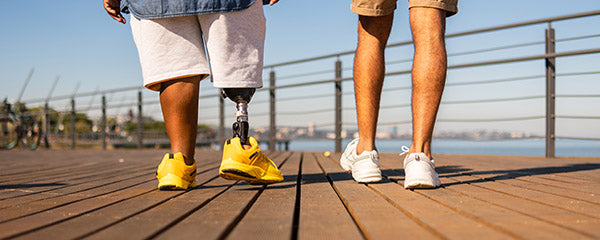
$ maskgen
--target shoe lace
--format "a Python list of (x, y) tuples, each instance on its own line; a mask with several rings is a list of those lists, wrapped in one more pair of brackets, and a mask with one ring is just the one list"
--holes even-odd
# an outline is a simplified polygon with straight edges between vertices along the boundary
[(410, 149), (406, 146), (403, 145), (401, 148), (401, 149), (403, 152), (398, 155), (401, 156), (402, 156), (408, 153)]

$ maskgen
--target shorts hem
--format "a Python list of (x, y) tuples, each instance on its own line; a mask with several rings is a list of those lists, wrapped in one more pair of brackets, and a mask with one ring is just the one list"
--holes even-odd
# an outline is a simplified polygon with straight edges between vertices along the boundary
[(458, 11), (457, 2), (450, 3), (446, 2), (427, 0), (410, 0), (408, 8), (418, 7), (433, 8), (434, 8), (446, 11), (446, 17), (449, 17), (456, 14)]
[(210, 75), (209, 71), (205, 69), (195, 69), (193, 70), (187, 70), (169, 73), (155, 76), (147, 78), (145, 78), (144, 83), (144, 87), (154, 91), (160, 91), (160, 83), (180, 78), (196, 76), (202, 76), (201, 81)]
[(262, 83), (260, 84), (255, 83), (257, 82), (245, 82), (225, 83), (221, 83), (213, 82), (213, 86), (216, 88), (261, 88), (263, 87)]
[(383, 9), (379, 9), (365, 8), (357, 7), (353, 5), (351, 5), (351, 10), (356, 14), (364, 16), (386, 16), (392, 14), (395, 10), (397, 8)]

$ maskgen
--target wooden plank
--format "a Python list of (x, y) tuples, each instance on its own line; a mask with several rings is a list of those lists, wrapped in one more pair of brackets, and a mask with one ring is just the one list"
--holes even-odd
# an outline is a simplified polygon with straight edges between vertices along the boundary
[[(459, 171), (455, 171), (456, 174), (466, 174), (474, 176), (478, 178), (492, 180), (512, 185), (513, 186), (549, 193), (579, 201), (583, 201), (595, 204), (600, 204), (600, 198), (598, 198), (599, 193), (594, 193), (600, 191), (600, 181), (595, 183), (587, 183), (591, 180), (582, 180), (571, 178), (569, 179), (575, 183), (569, 185), (563, 186), (566, 183), (548, 180), (558, 174), (563, 174), (559, 172), (565, 169), (574, 174), (582, 171), (576, 171), (565, 166), (573, 165), (570, 163), (566, 163), (561, 160), (557, 160), (543, 159), (547, 161), (536, 162), (537, 166), (529, 164), (523, 168), (515, 167), (506, 163), (494, 168), (499, 163), (484, 159), (478, 160), (470, 156), (467, 163), (464, 157), (455, 157), (449, 160), (447, 157), (441, 158), (443, 163), (447, 163), (455, 165), (458, 164)], [(539, 174), (542, 169), (548, 169), (552, 173), (540, 175)], [(515, 165), (521, 163), (511, 163)], [(510, 157), (514, 159), (519, 157)], [(445, 168), (442, 164), (441, 168)], [(435, 160), (439, 163), (441, 161)]]
[[(344, 171), (338, 164), (324, 157), (318, 156), (317, 161), (332, 181), (338, 195), (342, 198), (353, 217), (360, 227), (363, 233), (367, 238), (388, 239), (410, 238), (413, 239), (426, 239), (436, 238), (436, 236), (415, 222), (396, 208), (375, 192), (363, 184), (359, 184), (353, 181), (352, 176)], [(334, 159), (339, 159), (339, 154), (331, 156)]]
[(508, 193), (513, 192), (515, 188), (520, 191), (522, 195), (526, 196), (531, 199), (538, 199), (542, 198), (547, 199), (548, 203), (564, 207), (571, 210), (582, 213), (588, 213), (593, 215), (600, 216), (600, 212), (595, 212), (595, 208), (600, 207), (600, 200), (596, 194), (573, 190), (574, 187), (568, 187), (557, 185), (552, 185), (539, 182), (537, 178), (530, 180), (517, 179), (497, 180), (495, 181), (484, 176), (478, 175), (465, 174), (465, 176), (470, 176), (473, 178), (467, 181), (472, 183), (483, 182), (490, 182), (494, 189)]
[(84, 172), (75, 172), (61, 176), (54, 176), (49, 179), (41, 179), (33, 178), (27, 183), (21, 183), (2, 185), (8, 188), (1, 192), (0, 193), (0, 208), (15, 202), (22, 202), (27, 200), (20, 200), (21, 197), (43, 193), (53, 195), (57, 195), (65, 193), (72, 189), (77, 188), (74, 186), (85, 184), (96, 184), (100, 181), (105, 180), (111, 181), (112, 179), (121, 175), (126, 176), (141, 171), (147, 171), (153, 168), (141, 168), (138, 166), (112, 166), (104, 169), (92, 170)]
[[(99, 186), (113, 183), (123, 179), (138, 175), (141, 173), (146, 172), (150, 174), (155, 172), (158, 162), (153, 162), (143, 161), (141, 166), (135, 158), (140, 156), (139, 152), (133, 151), (115, 158), (126, 158), (126, 164), (119, 165), (107, 172), (102, 172), (89, 176), (77, 176), (78, 181), (63, 186), (50, 188), (49, 191), (40, 191), (44, 194), (25, 193), (23, 194), (18, 194), (19, 198), (12, 197), (7, 194), (8, 201), (0, 201), (0, 208), (3, 208), (17, 204), (23, 204), (29, 202), (43, 200), (41, 199), (55, 198), (75, 193), (84, 195), (88, 192), (93, 192)], [(208, 153), (203, 153), (208, 160), (204, 160), (196, 165), (202, 166), (206, 164), (213, 164), (215, 163), (214, 159), (218, 158), (219, 154), (217, 152), (206, 155)], [(141, 159), (144, 160), (145, 156)]]
[(294, 152), (280, 169), (284, 177), (284, 181), (280, 183), (270, 185), (263, 191), (247, 213), (235, 227), (227, 238), (236, 239), (242, 239), (251, 236), (259, 238), (264, 238), (283, 239), (291, 237), (293, 233), (294, 216), (296, 199), (298, 175), (303, 153), (298, 152)]
[[(50, 209), (28, 216), (19, 218), (0, 224), (0, 238), (8, 237), (17, 234), (33, 230), (42, 227), (47, 226), (70, 216), (76, 216), (114, 203), (119, 200), (134, 197), (138, 195), (144, 194), (155, 189), (156, 183), (150, 180), (143, 181), (143, 179), (133, 179), (119, 183), (120, 189), (116, 189), (112, 192), (107, 193), (101, 196), (96, 197), (74, 202), (57, 208)], [(122, 191), (126, 189), (128, 191)]]
[[(561, 228), (560, 232), (571, 231), (590, 238), (600, 238), (600, 229), (597, 228), (600, 226), (600, 218), (585, 214), (576, 213), (572, 211), (568, 211), (561, 207), (557, 206), (550, 206), (546, 204), (540, 204), (543, 199), (530, 200), (522, 196), (527, 191), (517, 188), (513, 188), (511, 193), (507, 193), (498, 191), (492, 188), (499, 185), (492, 182), (486, 182), (484, 183), (462, 184), (453, 185), (448, 188), (462, 193), (472, 198), (487, 202), (504, 208), (509, 209)], [(450, 179), (460, 182), (464, 180), (472, 180), (472, 178), (467, 176), (462, 176), (458, 177), (451, 177)]]
[[(4, 171), (1, 174), (0, 179), (0, 183), (4, 184), (8, 183), (19, 182), (25, 182), (35, 180), (50, 179), (54, 178), (58, 176), (63, 176), (69, 173), (84, 171), (82, 172), (89, 171), (95, 169), (101, 165), (99, 162), (83, 161), (75, 164), (71, 163), (67, 164), (62, 164), (62, 162), (54, 161), (54, 165), (46, 166), (42, 169), (39, 167), (30, 167), (24, 166), (19, 168), (20, 171), (18, 173), (10, 174), (5, 174)], [(38, 163), (29, 160), (27, 163), (29, 165), (38, 165)], [(3, 163), (1, 167), (5, 167)]]
[[(484, 236), (488, 239), (503, 239), (510, 238), (511, 236), (489, 225), (476, 219), (465, 216), (430, 199), (425, 196), (403, 188), (404, 187), (385, 179), (389, 173), (395, 169), (385, 168), (389, 166), (381, 166), (384, 173), (384, 184), (369, 184), (369, 187), (377, 191), (398, 208), (406, 215), (409, 215), (413, 220), (431, 231), (436, 233), (441, 239), (475, 239)], [(381, 160), (387, 162), (393, 162), (387, 159)]]
[[(435, 190), (414, 190), (415, 193), (420, 194), (460, 214), (478, 221), (487, 226), (491, 227), (508, 235), (514, 238), (563, 239), (585, 238), (588, 237), (578, 232), (570, 231), (563, 228), (528, 215), (498, 205), (486, 200), (467, 195), (455, 190), (455, 186), (462, 186), (450, 177), (441, 177), (442, 185), (452, 187), (439, 188)], [(389, 178), (401, 185), (403, 184), (403, 179), (395, 177)], [(461, 184), (465, 188), (476, 188), (467, 184)]]
[(97, 196), (119, 189), (122, 184), (127, 183), (133, 184), (139, 182), (153, 179), (155, 176), (154, 170), (147, 170), (134, 174), (136, 175), (124, 175), (116, 176), (112, 179), (105, 179), (102, 181), (94, 182), (90, 182), (60, 189), (55, 192), (46, 192), (39, 194), (29, 195), (7, 201), (0, 202), (2, 207), (1, 211), (14, 213), (16, 215), (8, 214), (1, 217), (10, 217), (21, 216), (42, 209), (48, 206), (53, 206), (75, 201), (92, 196)]
[[(485, 156), (478, 159), (474, 156), (462, 155), (457, 156), (451, 155), (443, 155), (436, 158), (437, 165), (444, 169), (444, 164), (450, 164), (461, 167), (461, 171), (456, 171), (456, 173), (467, 173), (471, 175), (475, 175), (498, 180), (518, 179), (524, 181), (532, 181), (541, 183), (545, 183), (549, 186), (555, 186), (559, 183), (554, 176), (568, 174), (577, 174), (576, 176), (592, 171), (599, 171), (596, 175), (600, 175), (600, 170), (585, 170), (588, 169), (595, 169), (594, 165), (600, 168), (600, 164), (590, 164), (589, 162), (567, 162), (563, 159), (550, 159), (535, 157), (526, 158), (519, 161), (514, 161), (522, 158), (518, 156), (494, 156), (493, 158)], [(593, 192), (597, 195), (600, 188), (600, 179), (594, 181), (593, 179), (584, 180), (576, 178), (570, 178), (573, 188), (569, 189), (576, 195), (588, 195)], [(573, 161), (589, 161), (594, 162), (589, 159), (576, 159)], [(560, 184), (565, 184), (568, 182), (563, 178)], [(594, 161), (600, 163), (600, 158)], [(556, 181), (548, 180), (554, 178)], [(574, 193), (578, 191), (582, 193)]]
[[(128, 238), (133, 239), (143, 239), (156, 236), (160, 238), (171, 237), (183, 238), (191, 236), (188, 232), (195, 231), (199, 228), (207, 228), (205, 231), (213, 235), (218, 235), (239, 213), (262, 187), (251, 186), (219, 178), (201, 187), (195, 189), (164, 203), (159, 206), (139, 214), (95, 234), (89, 237), (91, 239), (112, 239), (119, 238), (123, 232), (135, 230)], [(207, 210), (212, 211), (213, 215), (191, 221), (191, 225), (186, 223), (195, 217), (193, 216), (202, 215)], [(183, 226), (183, 230), (169, 231), (180, 226)], [(193, 237), (202, 236), (208, 238), (210, 236), (200, 235), (192, 235)], [(215, 201), (225, 201), (222, 203), (215, 203)], [(223, 219), (229, 219), (229, 221), (221, 222)], [(280, 159), (275, 157), (274, 161), (278, 161)], [(237, 192), (231, 195), (232, 190)], [(208, 223), (212, 225), (208, 228)]]
[[(20, 237), (19, 239), (79, 239), (93, 234), (112, 225), (146, 211), (186, 192), (182, 191), (156, 191), (154, 190), (127, 200), (122, 201), (68, 220), (59, 222), (47, 227)], [(212, 165), (206, 165), (198, 170), (198, 174), (196, 180), (200, 186), (216, 178), (215, 170), (218, 166), (217, 162)], [(149, 189), (156, 188), (156, 181), (151, 181), (147, 187)]]
[(436, 161), (448, 162), (448, 164), (459, 164), (466, 168), (475, 168), (482, 172), (502, 174), (504, 175), (509, 174), (526, 176), (538, 176), (559, 175), (577, 180), (597, 182), (596, 183), (600, 182), (600, 158), (551, 158), (535, 157), (513, 156), (490, 156), (468, 155), (453, 155), (442, 154), (435, 155)]
[(358, 228), (345, 208), (342, 201), (338, 197), (335, 191), (329, 183), (327, 178), (319, 167), (316, 160), (315, 153), (306, 153), (303, 160), (302, 169), (301, 202), (299, 223), (298, 230), (298, 239), (361, 239), (363, 238)]

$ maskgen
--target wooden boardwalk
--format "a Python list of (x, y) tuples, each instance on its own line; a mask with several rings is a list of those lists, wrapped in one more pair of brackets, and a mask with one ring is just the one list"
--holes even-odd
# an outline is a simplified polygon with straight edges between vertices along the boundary
[(406, 190), (402, 188), (403, 177), (402, 162), (398, 154), (381, 154), (384, 182), (376, 184), (358, 184), (336, 164), (339, 154), (328, 157), (312, 152), (273, 152), (267, 153), (280, 167), (285, 177), (284, 182), (267, 186), (254, 186), (217, 177), (221, 152), (200, 150), (196, 155), (198, 162), (198, 188), (188, 191), (160, 191), (156, 190), (155, 169), (165, 150), (103, 150), (49, 151), (0, 151), (0, 239), (280, 239), (568, 239), (600, 239), (600, 158), (569, 158), (547, 159), (539, 157), (452, 155), (435, 155), (443, 187), (435, 190)]

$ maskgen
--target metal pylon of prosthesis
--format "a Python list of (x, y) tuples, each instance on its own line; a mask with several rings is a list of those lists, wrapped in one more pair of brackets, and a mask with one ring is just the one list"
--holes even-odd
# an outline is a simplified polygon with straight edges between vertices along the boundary
[(235, 114), (236, 118), (236, 122), (234, 122), (232, 127), (233, 133), (233, 137), (239, 137), (241, 145), (249, 145), (248, 140), (248, 131), (249, 127), (248, 118), (248, 110), (247, 112), (248, 105), (255, 91), (255, 88), (226, 88), (222, 90), (222, 94), (224, 98), (229, 98), (236, 103), (236, 108), (237, 110)]

